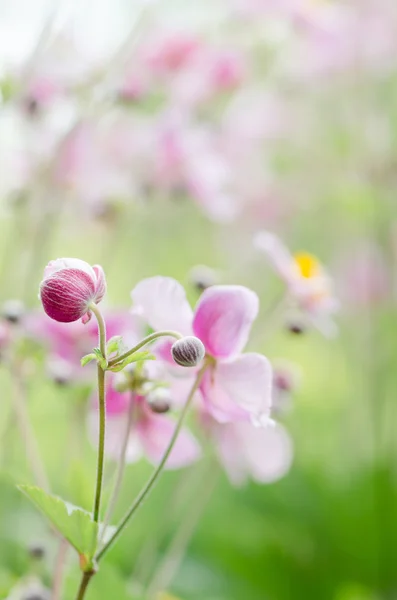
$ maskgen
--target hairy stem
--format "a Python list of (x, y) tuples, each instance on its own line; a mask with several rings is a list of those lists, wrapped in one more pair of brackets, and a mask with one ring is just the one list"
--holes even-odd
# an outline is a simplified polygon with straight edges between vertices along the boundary
[(128, 414), (128, 415), (124, 437), (122, 443), (115, 482), (112, 494), (108, 506), (105, 518), (103, 524), (102, 541), (106, 533), (106, 530), (111, 521), (112, 516), (121, 490), (125, 468), (128, 443), (133, 420), (134, 396), (132, 393)]
[(169, 456), (172, 450), (187, 415), (195, 393), (199, 387), (208, 364), (205, 363), (198, 374), (195, 382), (189, 394), (175, 427), (173, 435), (167, 448), (159, 464), (146, 484), (130, 507), (113, 535), (97, 555), (97, 562), (103, 557), (113, 544), (128, 524), (130, 520), (142, 504), (146, 498), (162, 472)]
[[(98, 386), (99, 416), (99, 428), (98, 451), (96, 487), (93, 514), (93, 520), (98, 523), (99, 520), (101, 499), (103, 479), (105, 440), (106, 418), (105, 376), (105, 372), (99, 364), (97, 368)], [(104, 320), (100, 311), (97, 306), (93, 304), (90, 308), (97, 318), (99, 337), (99, 345), (103, 356), (106, 360), (106, 328)]]
[(171, 583), (179, 568), (191, 539), (196, 529), (200, 519), (213, 493), (219, 477), (219, 471), (211, 466), (211, 470), (200, 475), (199, 490), (195, 490), (195, 495), (191, 502), (188, 510), (182, 519), (177, 530), (168, 547), (163, 558), (153, 576), (145, 596), (146, 600), (150, 600), (155, 597), (158, 592), (166, 589)]
[(80, 585), (76, 598), (76, 600), (83, 600), (86, 591), (90, 581), (95, 572), (91, 571), (89, 572), (85, 572), (82, 577)]

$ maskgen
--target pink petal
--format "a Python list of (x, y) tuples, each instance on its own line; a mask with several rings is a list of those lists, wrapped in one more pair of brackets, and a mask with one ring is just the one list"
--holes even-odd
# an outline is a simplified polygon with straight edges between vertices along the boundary
[(213, 286), (204, 291), (196, 307), (193, 325), (194, 334), (203, 342), (209, 354), (217, 358), (227, 358), (239, 353), (247, 343), (252, 323), (258, 314), (259, 303), (257, 295), (252, 291), (242, 286)]
[(192, 310), (187, 300), (184, 288), (175, 279), (159, 276), (143, 280), (132, 290), (131, 295), (133, 302), (133, 312), (142, 316), (151, 327), (156, 330), (174, 330), (186, 335), (192, 334), (192, 323), (193, 315)]
[(247, 420), (249, 416), (246, 411), (236, 404), (219, 382), (216, 374), (212, 371), (207, 371), (205, 374), (200, 387), (206, 409), (214, 419), (220, 423), (226, 423), (234, 421)]
[(218, 362), (213, 372), (208, 372), (203, 381), (201, 389), (208, 408), (213, 416), (220, 422), (226, 422), (236, 420), (244, 420), (243, 415), (249, 416), (253, 422), (261, 424), (266, 422), (270, 413), (272, 385), (272, 369), (270, 363), (264, 356), (254, 353), (248, 353), (239, 356), (232, 361)]
[[(176, 425), (175, 421), (168, 417), (151, 414), (145, 421), (141, 421), (137, 426), (142, 446), (148, 459), (155, 465), (159, 463), (171, 439)], [(198, 460), (201, 453), (200, 447), (196, 439), (187, 428), (183, 428), (180, 432), (166, 464), (166, 468), (171, 469), (177, 469), (188, 465)]]
[(272, 267), (287, 284), (293, 283), (300, 277), (293, 258), (287, 247), (283, 243), (276, 235), (266, 231), (260, 231), (255, 236), (253, 242), (255, 247), (259, 250), (265, 253)]
[(284, 476), (290, 468), (293, 456), (292, 442), (286, 430), (280, 425), (264, 428), (256, 428), (246, 423), (236, 423), (222, 426), (216, 431), (217, 439), (216, 443), (219, 457), (232, 483), (240, 486), (249, 477), (260, 483), (272, 483)]
[(98, 303), (102, 300), (106, 292), (107, 286), (105, 275), (103, 268), (99, 265), (95, 265), (92, 267), (95, 274), (96, 283), (95, 287), (95, 291), (96, 295), (95, 302)]
[(61, 258), (49, 262), (44, 271), (44, 279), (63, 269), (72, 269), (79, 270), (85, 272), (94, 282), (96, 278), (95, 273), (92, 267), (86, 262), (80, 259), (70, 258)]

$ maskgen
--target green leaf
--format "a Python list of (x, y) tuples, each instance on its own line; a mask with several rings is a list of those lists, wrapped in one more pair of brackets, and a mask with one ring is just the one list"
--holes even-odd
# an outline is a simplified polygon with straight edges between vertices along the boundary
[(119, 352), (123, 347), (124, 345), (122, 336), (112, 336), (107, 343), (107, 354), (111, 354), (115, 352)]
[(154, 360), (157, 358), (149, 351), (143, 351), (141, 352), (137, 352), (131, 355), (125, 359), (120, 363), (119, 363), (107, 369), (113, 372), (118, 372), (122, 370), (129, 364), (134, 362), (138, 362), (148, 360)]
[(50, 521), (58, 532), (72, 545), (84, 560), (80, 562), (90, 568), (96, 550), (98, 537), (98, 524), (93, 521), (91, 515), (83, 509), (66, 502), (57, 496), (48, 494), (38, 487), (27, 485), (21, 485), (17, 488), (23, 492)]
[(97, 358), (95, 353), (91, 353), (86, 355), (81, 358), (81, 366), (85, 367), (84, 366), (93, 360), (94, 360)]

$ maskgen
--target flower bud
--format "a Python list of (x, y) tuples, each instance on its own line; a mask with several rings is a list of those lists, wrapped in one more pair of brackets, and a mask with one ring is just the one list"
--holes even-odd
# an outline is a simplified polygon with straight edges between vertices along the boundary
[(19, 323), (25, 311), (23, 302), (19, 300), (8, 300), (3, 304), (2, 313), (4, 319), (13, 324)]
[(197, 265), (191, 269), (189, 276), (190, 280), (193, 285), (199, 292), (203, 292), (205, 290), (209, 287), (217, 283), (218, 279), (216, 272), (212, 269), (204, 265)]
[(148, 393), (146, 397), (147, 402), (149, 406), (154, 413), (162, 414), (169, 411), (171, 407), (171, 396), (169, 391), (167, 388), (157, 387)]
[(99, 265), (91, 266), (82, 260), (65, 258), (67, 259), (58, 259), (49, 263), (44, 272), (44, 278), (40, 285), (39, 296), (43, 305), (44, 310), (49, 317), (59, 322), (73, 322), (81, 318), (84, 324), (92, 318), (89, 308), (92, 303), (98, 304), (102, 299), (106, 291), (106, 282), (103, 270)]
[(184, 367), (193, 367), (198, 365), (205, 356), (205, 349), (201, 340), (193, 336), (187, 336), (175, 342), (171, 349), (172, 357), (177, 364)]
[(44, 546), (38, 543), (37, 543), (30, 545), (28, 551), (31, 558), (36, 560), (40, 560), (44, 558), (46, 552)]

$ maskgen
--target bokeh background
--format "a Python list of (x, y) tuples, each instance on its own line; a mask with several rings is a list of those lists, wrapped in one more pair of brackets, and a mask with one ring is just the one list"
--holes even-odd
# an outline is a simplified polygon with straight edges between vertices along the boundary
[[(0, 6), (0, 253), (0, 300), (22, 300), (28, 312), (40, 310), (37, 292), (44, 266), (52, 257), (71, 256), (104, 266), (108, 282), (107, 306), (129, 310), (131, 289), (142, 278), (160, 274), (174, 277), (184, 284), (193, 303), (200, 296), (191, 270), (199, 264), (212, 268), (216, 282), (246, 284), (260, 295), (261, 309), (249, 346), (298, 373), (287, 410), (279, 417), (292, 436), (295, 457), (288, 475), (273, 484), (233, 487), (220, 468), (209, 477), (202, 464), (164, 476), (121, 542), (112, 550), (87, 594), (88, 600), (141, 599), (140, 585), (149, 582), (186, 514), (199, 523), (185, 534), (174, 575), (162, 599), (201, 600), (392, 600), (397, 598), (396, 363), (397, 351), (396, 316), (397, 209), (395, 195), (397, 155), (397, 4), (392, 0), (158, 0), (51, 2), (4, 0)], [(15, 396), (22, 392), (53, 492), (89, 510), (94, 486), (95, 452), (87, 436), (83, 401), (92, 382), (61, 381), (48, 368), (44, 350), (31, 341), (23, 344), (24, 373), (18, 384), (5, 359), (1, 365), (0, 440), (0, 598), (37, 598), (14, 590), (34, 580), (49, 586), (58, 545), (44, 522), (14, 485), (34, 481), (15, 411)], [(338, 335), (329, 339), (310, 327), (297, 336), (289, 331), (290, 315), (272, 309), (284, 286), (251, 241), (262, 228), (278, 234), (292, 251), (305, 250), (318, 256), (332, 278), (339, 301)], [(144, 462), (128, 467), (118, 513), (119, 517), (152, 469)], [(73, 598), (79, 577), (75, 556), (69, 553), (63, 598)], [(1, 342), (5, 358), (10, 341), (9, 322), (3, 319)], [(213, 476), (214, 485), (201, 510), (196, 498), (204, 496)]]

